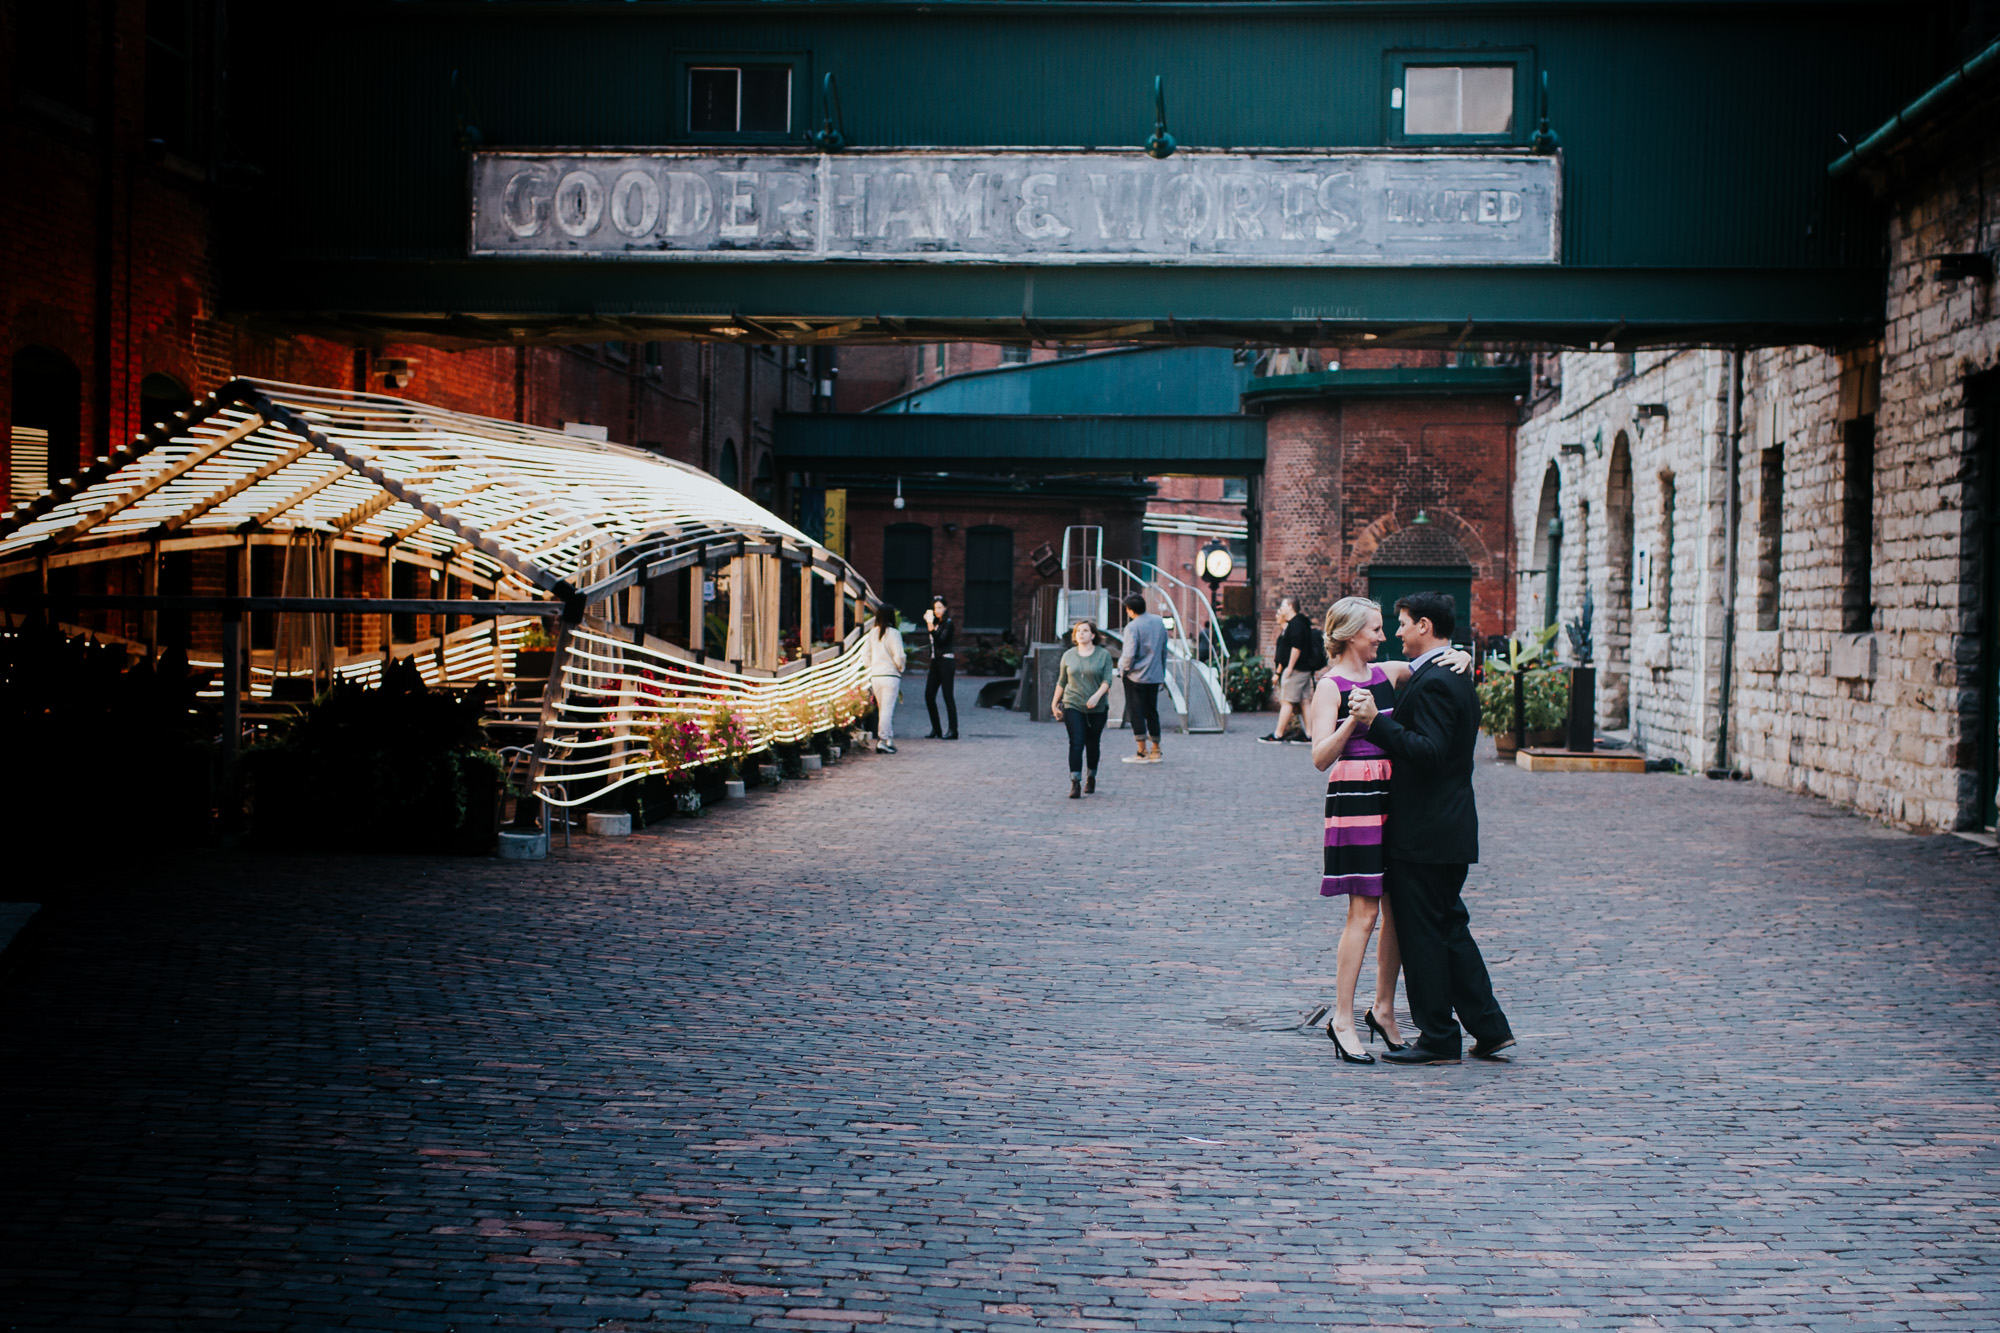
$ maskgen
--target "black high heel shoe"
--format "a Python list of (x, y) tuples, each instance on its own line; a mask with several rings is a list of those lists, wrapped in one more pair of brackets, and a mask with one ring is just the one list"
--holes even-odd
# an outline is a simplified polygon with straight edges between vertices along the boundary
[(1345, 1047), (1331, 1023), (1329, 1023), (1326, 1030), (1328, 1036), (1335, 1046), (1340, 1059), (1345, 1063), (1368, 1064), (1375, 1063), (1375, 1057), (1365, 1050), (1359, 1055), (1351, 1054)]
[(1406, 1043), (1400, 1043), (1390, 1040), (1386, 1032), (1374, 1017), (1372, 1007), (1364, 1013), (1364, 1021), (1371, 1033), (1371, 1038), (1379, 1036), (1390, 1052), (1399, 1052), (1405, 1049)]

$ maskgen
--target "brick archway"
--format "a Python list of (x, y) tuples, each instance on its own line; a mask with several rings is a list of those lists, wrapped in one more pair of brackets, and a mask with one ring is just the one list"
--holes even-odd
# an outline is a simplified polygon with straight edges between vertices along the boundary
[[(1496, 566), (1493, 553), (1474, 526), (1452, 509), (1427, 507), (1421, 509), (1430, 522), (1420, 527), (1413, 522), (1419, 509), (1395, 510), (1380, 515), (1364, 528), (1352, 544), (1345, 581), (1351, 591), (1362, 570), (1372, 564), (1385, 541), (1405, 532), (1420, 533), (1427, 527), (1458, 548), (1457, 554), (1474, 570), (1475, 583), (1496, 578)], [(1457, 559), (1421, 560), (1410, 558), (1400, 563), (1458, 563)]]

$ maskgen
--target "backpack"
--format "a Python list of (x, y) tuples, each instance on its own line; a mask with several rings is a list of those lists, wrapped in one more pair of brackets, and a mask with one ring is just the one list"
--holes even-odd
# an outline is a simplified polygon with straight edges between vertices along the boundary
[(1326, 669), (1331, 664), (1325, 650), (1322, 632), (1316, 627), (1309, 625), (1305, 629), (1304, 642), (1300, 649), (1299, 670), (1309, 674), (1315, 674)]

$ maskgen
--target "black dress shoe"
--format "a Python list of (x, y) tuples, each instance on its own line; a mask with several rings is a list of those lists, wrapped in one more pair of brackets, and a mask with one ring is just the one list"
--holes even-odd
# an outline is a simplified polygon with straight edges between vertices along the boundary
[(1492, 1060), (1502, 1058), (1500, 1053), (1516, 1044), (1515, 1038), (1511, 1033), (1492, 1041), (1476, 1041), (1470, 1052), (1473, 1059)]
[(945, 734), (943, 739), (950, 740), (956, 740), (960, 739), (959, 734), (955, 729)]
[(944, 739), (943, 733), (934, 730), (926, 734), (925, 739)]
[(1381, 1059), (1387, 1062), (1406, 1065), (1449, 1064), (1461, 1063), (1461, 1055), (1459, 1051), (1443, 1052), (1432, 1051), (1412, 1042), (1400, 1050), (1385, 1052)]

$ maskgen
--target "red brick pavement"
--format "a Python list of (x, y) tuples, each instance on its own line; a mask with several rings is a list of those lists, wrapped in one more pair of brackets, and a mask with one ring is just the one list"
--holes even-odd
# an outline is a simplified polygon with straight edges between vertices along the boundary
[(915, 741), (709, 816), (538, 863), (201, 855), (57, 902), (0, 998), (0, 1327), (23, 1329), (1335, 1328), (1996, 1328), (1996, 862), (1958, 839), (1915, 839), (1768, 789), (1687, 778), (1481, 773), (1488, 861), (1473, 874), (1474, 921), (1522, 1044), (1515, 1062), (1413, 1070), (1340, 1066), (1325, 1039), (1284, 1029), (1329, 987), (1337, 906), (1316, 898), (1316, 790), (1301, 750), (1254, 745), (1255, 718), (1223, 737), (1169, 738), (1162, 767), (1107, 765), (1100, 795), (1067, 801), (1059, 730), (968, 708), (962, 743)]

